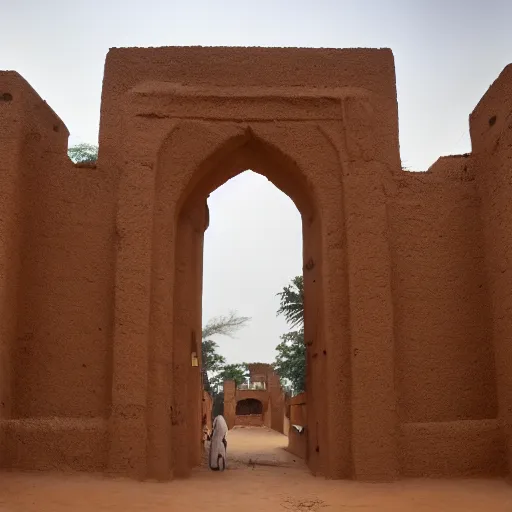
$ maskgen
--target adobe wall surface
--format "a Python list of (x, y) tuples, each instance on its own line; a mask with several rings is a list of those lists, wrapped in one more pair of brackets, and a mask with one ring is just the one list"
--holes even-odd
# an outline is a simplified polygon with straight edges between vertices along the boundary
[[(41, 165), (32, 165), (24, 177), (25, 199), (30, 206), (26, 211), (24, 226), (18, 301), (18, 337), (14, 357), (15, 376), (14, 380), (15, 400), (13, 415), (20, 418), (39, 417), (105, 417), (110, 405), (110, 353), (111, 349), (113, 297), (114, 211), (112, 201), (114, 194), (114, 181), (99, 174), (97, 169), (75, 167), (70, 161), (49, 161)], [(62, 322), (62, 318), (70, 318), (73, 322)]]
[(474, 161), (468, 156), (442, 158), (426, 173), (419, 174), (406, 173), (397, 180), (397, 192), (392, 215), (395, 310), (400, 418), (404, 422), (448, 422), (456, 420), (495, 418), (497, 413), (497, 404), (491, 330), (490, 305), (484, 265), (484, 244), (483, 227), (480, 217), (480, 199), (477, 193)]
[(300, 432), (291, 424), (288, 433), (288, 445), (286, 449), (291, 453), (303, 459), (307, 459), (307, 449), (308, 445), (307, 438), (307, 433), (305, 429)]
[(236, 412), (236, 382), (229, 380), (223, 382), (224, 402), (224, 416), (227, 425), (229, 429), (233, 428), (235, 424)]
[(236, 415), (235, 420), (235, 426), (256, 427), (261, 427), (264, 425), (263, 416), (262, 414), (247, 414), (245, 415)]
[(508, 463), (508, 470), (512, 472), (512, 345), (511, 341), (512, 321), (510, 313), (512, 305), (512, 283), (511, 260), (512, 238), (511, 234), (512, 216), (512, 66), (508, 65), (480, 101), (470, 117), (470, 129), (475, 165), (479, 178), (477, 183), (479, 194), (482, 199), (481, 218), (485, 227), (484, 234), (486, 261), (485, 266), (491, 313), (493, 349), (496, 369), (496, 383), (498, 394), (498, 424), (504, 439)]
[[(499, 464), (496, 452), (489, 444), (499, 445), (498, 431), (488, 427), (488, 420), (497, 417), (497, 402), (490, 316), (490, 305), (484, 263), (484, 233), (480, 213), (481, 201), (476, 188), (476, 171), (473, 159), (468, 155), (441, 158), (425, 173), (404, 173), (396, 177), (396, 191), (392, 208), (391, 224), (393, 247), (393, 277), (396, 335), (398, 410), (402, 433), (400, 448), (402, 455), (402, 470), (408, 474), (438, 473), (441, 469), (431, 466), (431, 459), (444, 460), (444, 474), (469, 472), (466, 461), (447, 454), (453, 447), (454, 431), (471, 432), (466, 440), (468, 446), (474, 445), (479, 434), (489, 439), (486, 445), (478, 450), (493, 455), (493, 463), (475, 455), (476, 465), (490, 467)], [(428, 442), (430, 457), (426, 458), (415, 453), (421, 441)], [(471, 421), (471, 428), (453, 422)], [(435, 434), (426, 435), (430, 428), (434, 430)], [(459, 432), (459, 440), (465, 436)]]
[[(404, 173), (400, 168), (397, 109), (393, 57), (389, 50), (267, 49), (259, 48), (163, 48), (159, 49), (111, 49), (107, 58), (101, 110), (99, 161), (96, 168), (73, 167), (66, 155), (68, 133), (62, 122), (18, 74), (0, 73), (0, 466), (31, 469), (77, 469), (163, 479), (188, 475), (201, 456), (202, 389), (200, 368), (192, 363), (194, 353), (200, 357), (203, 235), (208, 224), (207, 197), (218, 186), (248, 167), (263, 174), (294, 201), (302, 215), (304, 240), (305, 338), (307, 349), (307, 402), (305, 457), (314, 475), (365, 480), (391, 480), (400, 476), (509, 474), (512, 463), (512, 379), (510, 237), (512, 230), (511, 147), (512, 67), (506, 68), (471, 115), (472, 154), (441, 158), (426, 174)], [(282, 428), (285, 406), (274, 382), (263, 421)], [(226, 382), (224, 414), (230, 428), (235, 423), (237, 390)], [(290, 406), (290, 423), (298, 416)]]
[[(255, 420), (258, 424), (257, 426), (265, 425), (271, 428), (271, 423), (268, 421), (270, 417), (269, 408), (269, 394), (268, 390), (253, 390), (237, 389), (234, 381), (225, 381), (223, 386), (224, 392), (224, 417), (229, 428), (231, 429), (235, 426), (244, 424), (245, 419), (240, 416), (236, 413), (237, 404), (242, 401), (247, 400), (258, 400), (262, 405), (263, 414), (258, 416), (260, 420)], [(254, 420), (246, 419), (250, 422)]]
[(307, 393), (303, 392), (289, 399), (290, 413), (290, 421), (291, 425), (306, 426), (307, 424), (307, 401), (306, 394)]
[[(100, 179), (96, 170), (76, 167), (68, 162), (57, 164), (49, 162), (41, 168), (31, 167), (25, 177), (25, 198), (31, 206), (25, 217), (19, 282), (17, 339), (12, 355), (14, 401), (8, 431), (14, 445), (7, 458), (13, 466), (33, 468), (33, 464), (49, 467), (70, 466), (79, 469), (104, 467), (111, 388), (110, 384), (113, 284), (113, 210), (112, 206), (113, 184)], [(67, 436), (73, 456), (64, 461), (56, 461), (43, 445), (62, 436)], [(95, 452), (93, 457), (87, 453), (87, 444)], [(38, 454), (38, 448), (43, 448), (44, 453)]]
[(211, 396), (208, 392), (204, 391), (203, 390), (202, 407), (202, 411), (204, 424), (210, 433), (212, 429), (213, 417), (212, 419), (213, 400)]
[(271, 419), (270, 428), (278, 432), (283, 433), (284, 429), (285, 401), (285, 396), (281, 384), (279, 376), (276, 373), (272, 372), (268, 374), (267, 380), (267, 384), (269, 392), (269, 402), (271, 410)]
[[(2, 303), (12, 309), (2, 313), (1, 329), (7, 329), (2, 336), (2, 378), (9, 382), (0, 386), (3, 393), (1, 427), (5, 442), (1, 457), (1, 466), (32, 469), (69, 468), (92, 470), (104, 468), (111, 386), (111, 349), (113, 310), (115, 182), (110, 175), (93, 168), (81, 168), (74, 165), (66, 155), (68, 132), (62, 122), (18, 74), (3, 72), (0, 76), (0, 90), (13, 96), (10, 102), (1, 102), (2, 135), (18, 146), (18, 151), (11, 154), (15, 159), (2, 159), (7, 165), (3, 180), (12, 179), (2, 189), (7, 195), (1, 207), (9, 206), (16, 219), (15, 231), (2, 246), (3, 250), (11, 249), (9, 279), (16, 282), (15, 296)], [(4, 280), (0, 285), (1, 293), (11, 293)], [(57, 458), (55, 450), (56, 443), (63, 448)]]
[[(295, 455), (304, 459), (307, 457), (308, 445), (308, 440), (307, 401), (307, 397), (306, 392), (304, 392), (287, 399), (287, 406), (289, 409), (289, 414), (288, 427), (285, 431), (288, 438), (288, 445), (287, 450)], [(297, 427), (304, 427), (302, 430), (298, 431)]]

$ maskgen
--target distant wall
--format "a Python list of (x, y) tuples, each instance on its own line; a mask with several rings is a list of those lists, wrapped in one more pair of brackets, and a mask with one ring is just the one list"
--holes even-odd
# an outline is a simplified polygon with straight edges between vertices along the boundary
[[(264, 424), (264, 408), (261, 401), (253, 398), (249, 398), (237, 401), (236, 408), (235, 426), (245, 426), (262, 427)], [(267, 403), (267, 412), (269, 407)]]
[(290, 417), (290, 423), (301, 426), (307, 426), (307, 401), (306, 394), (307, 393), (303, 392), (289, 399)]
[(285, 402), (285, 397), (283, 389), (282, 389), (280, 380), (278, 375), (274, 373), (270, 373), (268, 376), (268, 380), (269, 402), (271, 410), (271, 419), (270, 424), (272, 429), (283, 434), (284, 430)]
[(249, 399), (238, 400), (236, 406), (236, 414), (240, 415), (263, 414), (263, 405), (261, 401), (256, 399), (249, 398)]
[[(306, 459), (307, 455), (308, 442), (307, 419), (307, 398), (306, 393), (300, 393), (300, 394), (288, 399), (287, 406), (289, 407), (290, 415), (288, 433), (288, 451), (299, 457)], [(303, 429), (297, 429), (297, 427), (303, 427)]]
[(236, 410), (236, 385), (235, 381), (229, 380), (223, 382), (224, 400), (224, 417), (226, 422), (229, 429), (231, 429), (235, 426)]
[(303, 459), (307, 459), (307, 433), (306, 428), (300, 431), (295, 427), (292, 424), (289, 429), (288, 436), (288, 445), (287, 450), (291, 453)]
[(236, 415), (235, 420), (235, 426), (241, 426), (262, 427), (264, 423), (263, 422), (263, 414), (247, 414), (245, 415)]
[(211, 396), (208, 392), (204, 391), (203, 390), (202, 406), (203, 424), (203, 428), (205, 425), (209, 432), (212, 430), (212, 426), (213, 420), (212, 416), (213, 404), (213, 400)]
[(273, 414), (272, 401), (270, 396), (269, 395), (268, 401), (265, 408), (264, 407), (263, 418), (263, 425), (271, 430), (272, 426), (272, 420)]

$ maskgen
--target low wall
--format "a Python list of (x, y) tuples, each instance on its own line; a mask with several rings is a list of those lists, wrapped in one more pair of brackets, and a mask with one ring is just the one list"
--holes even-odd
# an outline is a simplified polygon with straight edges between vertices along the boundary
[(288, 417), (286, 416), (284, 416), (283, 427), (283, 432), (285, 436), (288, 436), (290, 428), (290, 421)]
[(468, 420), (462, 421), (422, 423), (406, 423), (401, 426), (399, 439), (401, 475), (408, 477), (438, 477), (503, 475), (506, 467), (506, 461), (503, 436), (498, 424), (497, 420)]
[(290, 420), (290, 424), (294, 425), (306, 426), (307, 422), (307, 414), (306, 393), (302, 393), (289, 399)]
[[(289, 410), (290, 420), (289, 418), (288, 439), (288, 451), (293, 454), (304, 459), (306, 458), (307, 452), (307, 431), (306, 427), (307, 423), (307, 412), (306, 393), (304, 392), (288, 400), (286, 406), (286, 410)], [(303, 427), (300, 430), (295, 427)]]
[(249, 415), (237, 415), (235, 418), (235, 426), (242, 426), (263, 427), (263, 414), (251, 414)]
[(102, 471), (106, 468), (108, 449), (108, 436), (107, 421), (102, 418), (28, 418), (8, 420), (0, 424), (6, 439), (5, 466), (13, 469), (24, 470), (49, 470)]
[(288, 436), (288, 445), (287, 450), (291, 453), (303, 459), (306, 459), (307, 453), (307, 433), (305, 428), (299, 432), (292, 424), (289, 429)]

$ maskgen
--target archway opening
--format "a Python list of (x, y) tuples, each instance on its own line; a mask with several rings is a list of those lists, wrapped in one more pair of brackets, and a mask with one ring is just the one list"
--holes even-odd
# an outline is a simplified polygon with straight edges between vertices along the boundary
[[(259, 399), (247, 398), (246, 399), (242, 399), (236, 402), (235, 419), (235, 427), (240, 427), (238, 426), (260, 429), (264, 427), (264, 417), (263, 413), (264, 411), (263, 404)], [(266, 404), (268, 409), (268, 404)]]
[(260, 400), (248, 398), (249, 399), (243, 399), (237, 402), (236, 407), (236, 416), (253, 415), (262, 415), (263, 411), (263, 406)]
[[(273, 243), (264, 244), (265, 233), (253, 228), (239, 230), (246, 244), (268, 264), (268, 268), (254, 271), (233, 244), (223, 248), (224, 254), (237, 255), (231, 267), (224, 271), (217, 267), (214, 273), (217, 280), (214, 293), (219, 296), (227, 289), (236, 265), (245, 267), (247, 275), (253, 274), (254, 286), (244, 286), (244, 279), (234, 278), (239, 289), (230, 309), (259, 322), (275, 323), (279, 306), (278, 293), (291, 286), (294, 279), (299, 277), (302, 310), (300, 322), (287, 324), (282, 317), (280, 332), (274, 332), (270, 341), (274, 348), (278, 345), (293, 345), (291, 337), (282, 340), (282, 336), (296, 333), (294, 342), (301, 345), (303, 379), (302, 388), (297, 389), (290, 380), (278, 374), (272, 364), (276, 362), (275, 352), (259, 357), (253, 352), (248, 357), (227, 359), (228, 364), (241, 366), (245, 363), (265, 362), (268, 366), (262, 379), (248, 371), (244, 382), (229, 382), (225, 379), (212, 394), (222, 395), (223, 408), (216, 407), (216, 396), (212, 397), (214, 415), (222, 412), (230, 427), (237, 428), (237, 418), (253, 416), (255, 423), (283, 436), (282, 449), (288, 445), (289, 414), (288, 399), (308, 387), (311, 393), (315, 393), (312, 376), (308, 369), (305, 340), (308, 332), (319, 337), (318, 327), (321, 308), (319, 302), (321, 282), (320, 223), (314, 204), (312, 189), (296, 163), (273, 146), (249, 134), (238, 146), (226, 152), (221, 149), (207, 159), (195, 175), (183, 201), (178, 219), (178, 252), (186, 247), (183, 225), (192, 225), (196, 233), (213, 225), (214, 216), (211, 211), (211, 196), (221, 193), (222, 185), (227, 187), (248, 169), (269, 187), (267, 180), (277, 187), (294, 212), (302, 241), (296, 249), (296, 268), (286, 266), (285, 258), (281, 258), (281, 272), (277, 279), (280, 285), (268, 286), (265, 292), (267, 302), (275, 304), (273, 311), (266, 310), (266, 319), (251, 300), (251, 294), (265, 283), (264, 276), (277, 264), (284, 247), (280, 243), (279, 226), (283, 230), (287, 229), (278, 208), (270, 220), (277, 235)], [(237, 399), (244, 399), (242, 395), (248, 392), (264, 394), (261, 401), (261, 413), (237, 415)], [(186, 282), (208, 298), (208, 260), (203, 259), (203, 246), (201, 242), (200, 253), (193, 265), (198, 268), (204, 263), (205, 283), (195, 268), (195, 280)], [(253, 217), (257, 219), (270, 209), (263, 196), (256, 207)], [(313, 420), (310, 428), (302, 427), (309, 432), (318, 429), (318, 423)], [(179, 292), (174, 304), (179, 304), (177, 316), (182, 308)], [(211, 306), (203, 301), (203, 310), (209, 310)], [(203, 322), (207, 322), (211, 314), (203, 314)], [(216, 314), (221, 315), (228, 311), (216, 310)], [(303, 436), (302, 442), (307, 445), (307, 436)], [(210, 403), (203, 396), (202, 403)], [(204, 424), (205, 410), (201, 415)], [(314, 419), (314, 409), (309, 416)], [(222, 266), (217, 259), (216, 266)], [(189, 392), (189, 406), (192, 397)], [(209, 234), (206, 230), (206, 242)]]
[[(305, 379), (305, 350), (296, 349), (297, 342), (304, 349), (303, 332), (303, 296), (294, 306), (302, 306), (298, 326), (292, 328), (283, 315), (278, 315), (280, 304), (279, 292), (292, 284), (294, 278), (302, 278), (302, 228), (300, 215), (292, 201), (264, 177), (248, 170), (231, 179), (212, 193), (208, 198), (209, 226), (205, 233), (203, 272), (203, 323), (208, 334), (203, 341), (203, 387), (213, 397), (212, 418), (219, 414), (223, 414), (231, 430), (228, 435), (231, 461), (237, 464), (252, 461), (275, 461), (276, 465), (289, 463), (291, 458), (285, 450), (288, 445), (288, 423), (286, 403), (289, 396), (304, 391)], [(227, 322), (226, 328), (234, 327), (234, 331), (223, 335), (222, 329), (212, 332), (210, 325), (222, 324), (223, 319)], [(295, 370), (296, 376), (302, 371), (302, 377), (289, 380)], [(296, 333), (294, 347), (290, 340), (290, 333)], [(281, 367), (275, 368), (277, 362), (281, 362)]]

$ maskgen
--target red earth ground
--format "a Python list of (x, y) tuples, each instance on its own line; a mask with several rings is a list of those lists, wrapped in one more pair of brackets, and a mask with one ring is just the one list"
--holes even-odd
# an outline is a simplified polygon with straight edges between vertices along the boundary
[(369, 484), (347, 481), (331, 481), (310, 476), (303, 462), (285, 451), (287, 438), (273, 431), (255, 428), (236, 428), (228, 433), (228, 470), (222, 473), (210, 471), (204, 467), (195, 470), (192, 478), (168, 483), (136, 482), (130, 480), (106, 478), (100, 475), (29, 473), (6, 472), (0, 475), (0, 512), (100, 512), (105, 511), (228, 512), (300, 512), (364, 510), (370, 512), (432, 511), (439, 512), (512, 512), (512, 487), (500, 479), (428, 480), (405, 480), (390, 484)]

